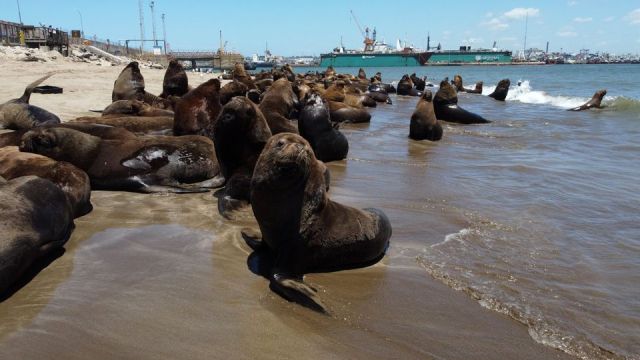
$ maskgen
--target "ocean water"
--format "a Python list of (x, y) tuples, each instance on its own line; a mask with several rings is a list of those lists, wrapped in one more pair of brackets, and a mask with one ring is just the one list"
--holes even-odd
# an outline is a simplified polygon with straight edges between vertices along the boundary
[[(388, 186), (393, 188), (396, 217), (419, 217), (424, 227), (425, 237), (411, 239), (413, 254), (425, 274), (469, 295), (482, 306), (508, 315), (527, 326), (530, 336), (536, 341), (584, 359), (640, 358), (640, 65), (578, 65), (567, 66), (437, 67), (366, 69), (368, 77), (381, 70), (385, 82), (397, 81), (403, 73), (414, 73), (437, 85), (442, 78), (461, 74), (467, 87), (472, 87), (476, 81), (484, 81), (484, 95), (489, 94), (501, 78), (509, 78), (512, 84), (506, 102), (497, 102), (485, 96), (460, 93), (458, 105), (494, 121), (488, 125), (461, 126), (447, 123), (442, 142), (425, 144), (406, 140), (408, 123), (415, 101), (408, 98), (397, 99), (393, 109), (379, 107), (374, 110), (369, 132), (375, 127), (375, 139), (363, 147), (352, 146), (348, 162), (368, 161), (378, 164), (381, 177), (387, 172), (397, 180)], [(608, 90), (604, 109), (579, 112), (564, 111), (585, 102), (602, 87)], [(442, 222), (459, 227), (455, 232), (443, 234), (431, 229), (443, 226)], [(405, 176), (392, 175), (394, 167), (404, 168)], [(357, 73), (357, 69), (335, 69), (339, 72)]]

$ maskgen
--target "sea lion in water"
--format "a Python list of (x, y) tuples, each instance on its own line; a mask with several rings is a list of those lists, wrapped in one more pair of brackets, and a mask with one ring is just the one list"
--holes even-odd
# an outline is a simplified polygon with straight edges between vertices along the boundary
[(482, 94), (483, 87), (483, 83), (484, 82), (480, 81), (476, 83), (474, 89), (465, 89), (466, 92), (472, 94)]
[(35, 88), (45, 80), (54, 74), (52, 72), (37, 80), (27, 86), (22, 96), (19, 98), (8, 101), (0, 105), (0, 128), (6, 129), (21, 130), (29, 129), (46, 124), (55, 124), (60, 123), (60, 119), (55, 115), (46, 110), (36, 106), (29, 104), (31, 94)]
[(298, 125), (300, 135), (308, 141), (312, 148), (317, 159), (326, 162), (345, 159), (347, 155), (349, 147), (347, 139), (341, 132), (333, 127), (330, 120), (330, 112), (328, 106), (317, 93), (312, 93), (300, 114)]
[(51, 181), (34, 176), (26, 176), (7, 181), (0, 177), (0, 218), (4, 220), (0, 222), (0, 287), (0, 294), (6, 294), (10, 288), (37, 260), (62, 248), (69, 238), (74, 228), (73, 211), (63, 191)]
[(397, 92), (398, 95), (413, 96), (420, 96), (423, 94), (422, 93), (416, 90), (412, 81), (409, 76), (405, 74), (401, 79), (398, 84), (396, 88)]
[(416, 140), (425, 140), (437, 141), (441, 139), (443, 134), (442, 126), (437, 122), (432, 101), (432, 91), (426, 90), (418, 102), (415, 110), (411, 117), (409, 138)]
[[(101, 124), (81, 123), (68, 122), (64, 123), (43, 126), (44, 128), (49, 127), (60, 127), (73, 129), (105, 139), (131, 139), (136, 138), (135, 134), (125, 129)], [(0, 134), (0, 148), (8, 146), (19, 146), (22, 136), (29, 130), (18, 130), (16, 131)]]
[(234, 97), (224, 106), (213, 130), (216, 153), (222, 174), (226, 180), (225, 188), (218, 198), (218, 209), (220, 214), (229, 219), (230, 212), (249, 203), (251, 179), (256, 162), (264, 146), (272, 135), (266, 120), (259, 108), (247, 98), (241, 97)]
[(602, 108), (601, 103), (603, 99), (604, 96), (606, 95), (607, 91), (606, 89), (602, 89), (597, 91), (596, 91), (593, 96), (589, 101), (582, 105), (574, 108), (569, 109), (567, 110), (574, 111), (580, 111), (589, 109), (594, 108)]
[(29, 131), (23, 136), (20, 151), (40, 154), (59, 161), (66, 161), (85, 171), (90, 176), (92, 189), (97, 190), (119, 190), (143, 192), (196, 192), (207, 191), (203, 188), (220, 186), (224, 180), (219, 175), (219, 169), (212, 141), (202, 136), (169, 137), (165, 136), (150, 136), (124, 140), (106, 140), (71, 129), (61, 128), (43, 128)]
[(296, 126), (289, 118), (295, 118), (295, 114), (298, 110), (299, 106), (299, 101), (293, 90), (291, 83), (286, 78), (281, 78), (274, 82), (272, 86), (266, 92), (259, 106), (266, 119), (272, 133), (273, 134), (284, 132), (299, 133)]
[(142, 101), (136, 100), (117, 100), (106, 107), (102, 112), (102, 116), (113, 115), (147, 116), (174, 116), (174, 111), (156, 108)]
[(465, 92), (475, 94), (480, 94), (482, 93), (483, 83), (482, 81), (477, 82), (474, 89), (468, 89), (464, 87), (462, 77), (459, 75), (455, 75), (453, 82), (453, 84), (457, 92)]
[(444, 121), (466, 124), (488, 123), (491, 122), (478, 115), (463, 109), (457, 105), (458, 101), (457, 93), (454, 87), (446, 79), (440, 82), (440, 88), (436, 93), (433, 102), (434, 111), (437, 119)]
[(24, 176), (33, 175), (50, 180), (60, 188), (65, 194), (73, 210), (74, 217), (79, 217), (88, 213), (93, 209), (90, 200), (91, 189), (89, 177), (86, 173), (69, 163), (57, 161), (41, 155), (30, 153), (21, 152), (17, 146), (0, 148), (0, 175), (8, 180)]
[(251, 182), (251, 205), (262, 234), (262, 241), (247, 241), (257, 252), (264, 251), (275, 259), (275, 263), (269, 275), (273, 289), (288, 299), (302, 304), (318, 311), (326, 311), (315, 291), (303, 282), (303, 275), (310, 272), (333, 271), (370, 265), (380, 260), (386, 251), (392, 231), (390, 222), (382, 211), (375, 209), (358, 210), (332, 201), (327, 195), (323, 165), (317, 160), (309, 143), (299, 135), (283, 133), (271, 137), (258, 159)]
[(163, 91), (159, 97), (166, 98), (173, 96), (181, 97), (186, 94), (189, 90), (187, 75), (181, 63), (177, 60), (174, 59), (170, 61), (164, 76), (163, 83)]
[(414, 73), (410, 75), (410, 78), (414, 85), (417, 91), (423, 91), (425, 90), (426, 82), (426, 77), (422, 78), (420, 78)]
[(498, 83), (495, 90), (490, 94), (488, 96), (493, 98), (496, 100), (501, 101), (505, 101), (506, 97), (507, 97), (510, 85), (510, 80), (508, 79), (503, 79), (498, 82)]
[(185, 135), (201, 135), (205, 133), (207, 128), (212, 127), (221, 110), (222, 106), (220, 100), (220, 81), (217, 79), (210, 79), (185, 95), (176, 102), (173, 129), (174, 135), (178, 136)]
[(166, 109), (171, 108), (171, 102), (149, 93), (145, 91), (145, 84), (144, 79), (140, 71), (138, 62), (135, 61), (128, 64), (122, 71), (114, 83), (112, 94), (112, 101), (123, 100), (139, 100), (155, 107)]

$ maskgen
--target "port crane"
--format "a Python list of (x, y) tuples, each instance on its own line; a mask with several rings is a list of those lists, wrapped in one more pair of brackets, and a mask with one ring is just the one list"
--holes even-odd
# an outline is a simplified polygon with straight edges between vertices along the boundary
[(364, 52), (368, 51), (371, 52), (374, 50), (374, 45), (376, 38), (376, 32), (375, 27), (372, 34), (372, 38), (369, 37), (369, 31), (370, 31), (368, 27), (367, 26), (363, 32), (363, 30), (353, 10), (350, 10), (351, 15), (353, 18), (360, 32), (364, 39), (363, 43), (365, 44)]

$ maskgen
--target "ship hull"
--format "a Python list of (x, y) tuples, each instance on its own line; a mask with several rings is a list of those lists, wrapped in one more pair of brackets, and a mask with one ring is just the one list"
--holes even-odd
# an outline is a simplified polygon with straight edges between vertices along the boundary
[(379, 67), (437, 65), (464, 65), (483, 64), (487, 65), (496, 64), (510, 64), (512, 61), (512, 54), (508, 51), (469, 51), (465, 52), (455, 51), (443, 51), (441, 52), (401, 53), (388, 54), (362, 53), (337, 53), (321, 54), (320, 66), (323, 67), (331, 66), (336, 67)]
[(462, 65), (469, 64), (467, 65), (480, 64), (510, 64), (512, 61), (512, 53), (509, 51), (468, 51), (464, 52), (454, 51), (445, 51), (441, 52), (432, 52), (426, 65), (455, 65), (459, 64)]

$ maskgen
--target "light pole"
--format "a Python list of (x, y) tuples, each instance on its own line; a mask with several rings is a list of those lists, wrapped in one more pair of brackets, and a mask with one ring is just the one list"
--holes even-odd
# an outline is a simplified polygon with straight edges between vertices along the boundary
[(17, 2), (18, 11), (20, 24), (22, 25), (23, 23), (21, 17), (20, 5), (19, 0), (16, 0)]
[(83, 20), (82, 14), (78, 9), (77, 11), (80, 17), (81, 25), (81, 39), (84, 39), (84, 35)]

